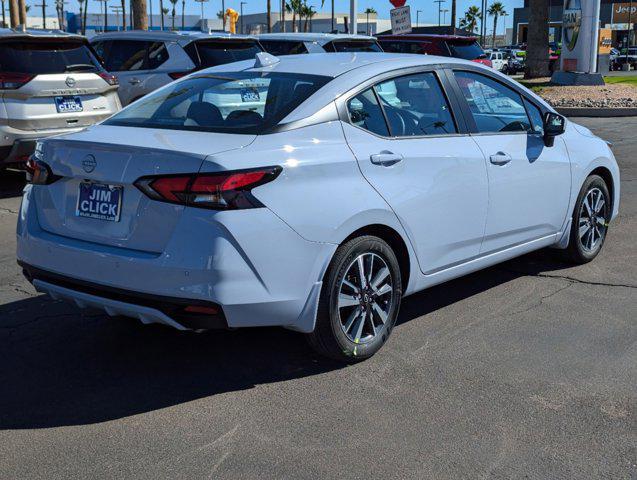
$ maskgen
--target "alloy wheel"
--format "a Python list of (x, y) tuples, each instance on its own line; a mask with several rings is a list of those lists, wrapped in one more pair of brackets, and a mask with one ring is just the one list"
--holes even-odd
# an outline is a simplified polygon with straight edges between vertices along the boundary
[(606, 233), (607, 227), (607, 210), (608, 206), (603, 192), (598, 187), (593, 187), (587, 192), (582, 202), (579, 214), (578, 236), (582, 247), (586, 252), (591, 252), (596, 250), (602, 243)]
[(395, 291), (391, 274), (387, 264), (382, 257), (370, 252), (361, 254), (350, 263), (340, 283), (338, 301), (338, 311), (341, 327), (348, 339), (357, 344), (370, 342), (385, 330), (389, 319), (389, 314), (395, 301)]

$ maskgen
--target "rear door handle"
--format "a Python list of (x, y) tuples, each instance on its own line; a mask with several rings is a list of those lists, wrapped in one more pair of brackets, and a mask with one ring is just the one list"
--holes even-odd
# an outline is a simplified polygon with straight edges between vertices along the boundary
[(389, 151), (382, 151), (379, 153), (370, 155), (370, 159), (373, 164), (389, 167), (403, 160), (403, 156)]
[(508, 164), (512, 159), (510, 155), (504, 152), (499, 151), (495, 154), (490, 156), (490, 162), (495, 165), (500, 165), (500, 166)]
[(129, 83), (133, 85), (137, 85), (137, 84), (141, 83), (141, 80), (136, 78), (131, 78), (133, 79), (129, 79)]

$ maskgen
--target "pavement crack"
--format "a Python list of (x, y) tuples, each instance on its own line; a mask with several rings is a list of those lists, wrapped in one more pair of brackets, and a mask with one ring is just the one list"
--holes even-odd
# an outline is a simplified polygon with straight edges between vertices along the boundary
[(596, 286), (618, 287), (622, 288), (637, 289), (637, 285), (605, 282), (599, 282), (587, 280), (582, 280), (574, 277), (563, 275), (555, 275), (544, 273), (531, 273), (520, 270), (499, 268), (500, 270), (512, 273), (530, 277), (557, 279), (561, 279), (573, 283), (584, 284)]
[(18, 214), (18, 212), (8, 208), (2, 207), (0, 207), (0, 212), (5, 212), (16, 215)]
[(540, 297), (538, 302), (524, 309), (512, 312), (507, 315), (515, 315), (529, 312), (530, 311), (543, 305), (546, 300), (571, 287), (575, 282), (570, 282), (564, 286), (549, 294)]

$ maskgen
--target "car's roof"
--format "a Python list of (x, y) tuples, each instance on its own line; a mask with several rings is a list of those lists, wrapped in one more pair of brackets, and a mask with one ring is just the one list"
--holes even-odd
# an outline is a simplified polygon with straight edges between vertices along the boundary
[(375, 37), (365, 35), (361, 35), (318, 33), (266, 33), (257, 36), (259, 40), (299, 41), (314, 42), (323, 45), (332, 41), (342, 41), (353, 40), (358, 41), (362, 40), (371, 41), (378, 41)]
[(0, 28), (0, 38), (6, 39), (7, 38), (44, 38), (42, 37), (53, 38), (86, 39), (83, 36), (75, 34), (64, 32), (60, 30), (25, 29), (27, 30)]
[(176, 41), (182, 43), (188, 43), (195, 40), (216, 39), (229, 39), (233, 40), (252, 39), (256, 37), (245, 35), (235, 34), (231, 34), (227, 32), (210, 32), (210, 33), (194, 31), (153, 31), (131, 30), (127, 31), (110, 32), (99, 34), (93, 37), (91, 41), (126, 38), (127, 39), (140, 39), (164, 41)]
[(426, 40), (424, 39), (433, 40), (446, 40), (463, 41), (468, 42), (477, 40), (477, 37), (471, 36), (452, 35), (434, 34), (401, 34), (395, 35), (389, 34), (387, 35), (379, 35), (378, 38), (379, 41), (390, 39), (395, 40)]

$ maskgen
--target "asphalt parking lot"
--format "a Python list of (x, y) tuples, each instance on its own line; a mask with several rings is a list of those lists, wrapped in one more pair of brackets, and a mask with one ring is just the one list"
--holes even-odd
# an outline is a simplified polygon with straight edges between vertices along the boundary
[(614, 119), (576, 119), (613, 143), (622, 172), (622, 214), (611, 227), (605, 248), (593, 264), (572, 268), (544, 250), (406, 298), (399, 321), (390, 342), (372, 360), (346, 368), (313, 355), (298, 334), (274, 328), (195, 334), (113, 318), (36, 295), (15, 264), (14, 230), (21, 186), (19, 175), (2, 176), (0, 185), (0, 478), (433, 478), (637, 478), (637, 156), (637, 118)]

